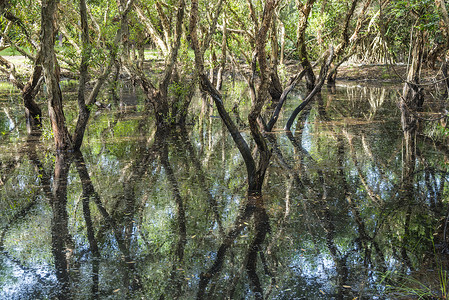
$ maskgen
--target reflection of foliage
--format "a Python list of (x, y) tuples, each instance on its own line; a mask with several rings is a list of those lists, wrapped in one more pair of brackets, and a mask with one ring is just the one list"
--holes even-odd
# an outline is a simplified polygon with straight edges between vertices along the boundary
[[(267, 290), (271, 283), (266, 267), (276, 275), (276, 285), (272, 285), (271, 298), (325, 297), (337, 293), (351, 299), (362, 293), (366, 295), (385, 295), (385, 285), (399, 286), (414, 277), (427, 287), (443, 272), (431, 278), (419, 278), (414, 270), (435, 267), (431, 241), (442, 238), (438, 226), (447, 205), (448, 189), (444, 174), (420, 167), (413, 178), (416, 191), (406, 199), (402, 189), (401, 136), (393, 91), (376, 88), (339, 88), (335, 94), (322, 92), (324, 110), (319, 105), (312, 107), (305, 126), (298, 124), (295, 139), (304, 149), (294, 146), (284, 133), (274, 134), (284, 161), (292, 170), (285, 170), (278, 155), (270, 167), (264, 188), (266, 209), (270, 217), (271, 232), (261, 247), (266, 264), (256, 271)], [(246, 177), (241, 159), (218, 119), (208, 118), (186, 133), (176, 130), (164, 136), (155, 146), (154, 127), (139, 105), (136, 110), (116, 112), (103, 111), (89, 128), (85, 153), (85, 164), (101, 203), (114, 220), (116, 229), (92, 200), (89, 205), (96, 240), (100, 250), (101, 293), (113, 297), (174, 298), (180, 292), (188, 298), (194, 298), (200, 276), (213, 264), (227, 228), (231, 228), (241, 209)], [(12, 226), (5, 239), (5, 249), (25, 266), (44, 266), (44, 274), (51, 274), (50, 226), (49, 207), (42, 193), (41, 178), (36, 175), (35, 167), (24, 156), (17, 165), (13, 155), (2, 152), (1, 179), (6, 182), (0, 191), (0, 213), (2, 225), (31, 202), (30, 195), (37, 194), (39, 200), (27, 216)], [(79, 278), (73, 291), (80, 298), (88, 298), (91, 285), (91, 266), (93, 262), (81, 198), (81, 181), (73, 166), (69, 174), (68, 198), (69, 230), (77, 247), (71, 262), (72, 278)], [(254, 238), (254, 222), (249, 220), (247, 228), (240, 233), (225, 257), (222, 270), (211, 279), (208, 292), (211, 297), (220, 297), (229, 293), (231, 298), (247, 297), (248, 285), (244, 264), (249, 245)], [(185, 211), (186, 238), (182, 260), (179, 256), (180, 237), (177, 205), (167, 170), (160, 163), (163, 148), (176, 181)], [(442, 159), (423, 143), (418, 143), (421, 157), (418, 166), (437, 166)], [(54, 154), (43, 151), (38, 153), (46, 173), (51, 174), (54, 167)], [(236, 82), (235, 88), (224, 87), (229, 99), (246, 98), (242, 83)], [(132, 291), (126, 279), (137, 275), (144, 288)], [(0, 272), (0, 282), (9, 284), (18, 277)], [(182, 92), (184, 87), (172, 86), (173, 92)], [(378, 274), (390, 275), (382, 283)], [(220, 232), (216, 212), (224, 230)], [(10, 159), (13, 167), (3, 168)], [(404, 263), (404, 252), (411, 263)], [(431, 285), (435, 296), (436, 285)], [(192, 151), (187, 147), (190, 139)]]

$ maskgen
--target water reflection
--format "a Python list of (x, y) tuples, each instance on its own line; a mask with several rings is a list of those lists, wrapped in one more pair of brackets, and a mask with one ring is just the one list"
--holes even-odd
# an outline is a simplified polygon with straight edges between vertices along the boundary
[[(447, 175), (445, 160), (447, 148), (417, 134), (408, 143), (401, 129), (401, 117), (394, 98), (396, 91), (390, 88), (337, 87), (318, 94), (314, 105), (303, 111), (293, 133), (278, 132), (267, 136), (273, 155), (264, 188), (264, 197), (245, 197), (246, 173), (240, 156), (219, 119), (210, 117), (211, 112), (207, 109), (192, 128), (179, 128), (169, 131), (156, 130), (144, 109), (132, 101), (133, 109), (120, 109), (120, 100), (115, 106), (96, 115), (90, 127), (83, 153), (54, 153), (47, 151), (42, 133), (27, 135), (11, 144), (2, 139), (0, 159), (1, 210), (0, 277), (2, 299), (126, 299), (346, 299), (399, 298), (414, 288), (412, 279), (428, 287), (436, 298), (439, 294), (437, 270), (446, 270), (447, 262), (440, 252), (446, 249)], [(2, 124), (16, 116), (1, 116)], [(280, 116), (280, 125), (289, 116)]]

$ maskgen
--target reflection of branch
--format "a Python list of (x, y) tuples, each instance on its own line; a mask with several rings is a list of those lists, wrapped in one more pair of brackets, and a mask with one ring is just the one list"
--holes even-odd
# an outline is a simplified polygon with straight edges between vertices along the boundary
[[(298, 172), (287, 162), (278, 146), (276, 139), (271, 135), (266, 136), (270, 142), (279, 164), (279, 166), (285, 170), (290, 178), (291, 182), (286, 191), (286, 199), (284, 217), (279, 223), (277, 227), (278, 231), (273, 237), (267, 247), (267, 251), (271, 256), (273, 252), (272, 250), (275, 246), (277, 242), (282, 235), (284, 227), (288, 224), (288, 219), (290, 212), (290, 207), (289, 192), (292, 187), (294, 187), (299, 190), (313, 192), (310, 187), (312, 186), (308, 178), (304, 177), (300, 177)], [(314, 245), (317, 245), (313, 229), (310, 225), (312, 222), (309, 217), (309, 213), (305, 213), (305, 219), (306, 217), (305, 225), (310, 233)], [(306, 201), (301, 201), (303, 207), (306, 212), (309, 210)], [(317, 196), (315, 195), (309, 198), (315, 199)], [(301, 166), (303, 163), (301, 161)]]
[(51, 282), (44, 277), (43, 277), (41, 272), (37, 272), (41, 270), (34, 270), (34, 269), (22, 264), (19, 260), (13, 257), (6, 251), (1, 248), (0, 249), (0, 254), (2, 255), (10, 261), (12, 262), (18, 267), (25, 273), (29, 273), (30, 274), (43, 286), (51, 286), (53, 282)]
[[(98, 244), (96, 239), (92, 221), (90, 208), (89, 204), (92, 190), (90, 190), (88, 185), (82, 183), (83, 195), (82, 193), (83, 209), (83, 213), (87, 229), (87, 235), (90, 247), (92, 253), (94, 258), (92, 262), (92, 282), (93, 280), (92, 289), (92, 293), (94, 299), (98, 293), (99, 289), (99, 264), (101, 256), (98, 248)], [(81, 152), (77, 152), (75, 155), (75, 162), (77, 166), (85, 165), (85, 161)]]
[(384, 202), (383, 201), (368, 185), (364, 176), (363, 175), (356, 156), (354, 146), (352, 142), (352, 138), (346, 130), (343, 130), (343, 133), (346, 137), (348, 141), (349, 147), (350, 145), (350, 153), (355, 167), (356, 167), (359, 178), (363, 185), (367, 193), (373, 202), (380, 206), (383, 206)]
[(33, 200), (31, 201), (20, 211), (12, 217), (9, 221), (2, 229), (2, 231), (0, 237), (0, 252), (4, 252), (4, 241), (6, 234), (8, 231), (14, 224), (15, 223), (21, 219), (24, 219), (26, 216), (37, 203), (38, 195), (37, 191), (31, 198)]
[(67, 196), (67, 188), (69, 168), (72, 162), (72, 157), (71, 153), (61, 151), (61, 152), (56, 153), (53, 183), (53, 196), (51, 205), (52, 207), (52, 220), (51, 224), (52, 244), (52, 250), (56, 272), (56, 276), (58, 280), (62, 285), (59, 296), (65, 295), (68, 291), (70, 287), (69, 266), (69, 257), (73, 252), (74, 244), (70, 237), (68, 229)]
[(168, 180), (171, 186), (177, 209), (177, 216), (179, 235), (179, 239), (176, 251), (176, 255), (177, 255), (180, 263), (183, 260), (185, 244), (186, 244), (186, 220), (184, 202), (182, 198), (176, 177), (168, 159), (168, 151), (167, 144), (162, 139), (166, 135), (162, 134), (157, 136), (162, 140), (161, 144), (158, 143), (160, 147), (158, 147), (159, 151), (160, 161), (162, 165), (165, 170)]
[(261, 246), (265, 240), (266, 234), (270, 231), (269, 218), (263, 205), (263, 200), (261, 197), (255, 201), (258, 202), (254, 215), (255, 225), (254, 223), (255, 231), (255, 235), (254, 239), (250, 245), (248, 250), (246, 267), (248, 275), (250, 279), (256, 299), (260, 300), (264, 299), (262, 286), (256, 271), (257, 265), (257, 255), (261, 250)]
[(124, 256), (126, 264), (132, 265), (132, 261), (129, 255), (129, 252), (121, 237), (116, 225), (115, 221), (105, 208), (98, 194), (95, 190), (85, 163), (79, 158), (75, 160), (76, 166), (83, 188), (86, 192), (94, 201), (100, 213), (105, 220), (113, 231), (118, 245), (120, 250)]
[(189, 158), (191, 159), (194, 166), (196, 170), (195, 175), (197, 179), (198, 184), (202, 187), (203, 191), (206, 195), (209, 203), (214, 214), (218, 227), (220, 235), (224, 235), (223, 227), (220, 216), (218, 210), (218, 204), (215, 198), (207, 187), (207, 179), (202, 168), (201, 164), (189, 139), (188, 140), (188, 135), (184, 127), (182, 127), (180, 137), (183, 141), (183, 146), (186, 147), (189, 152)]
[(212, 266), (204, 273), (202, 272), (200, 276), (199, 287), (197, 299), (203, 299), (205, 295), (205, 291), (208, 284), (212, 277), (220, 271), (222, 267), (226, 253), (228, 249), (235, 240), (240, 233), (247, 225), (250, 218), (254, 212), (256, 205), (254, 202), (254, 198), (249, 198), (245, 206), (237, 217), (235, 222), (233, 226), (228, 233), (220, 246), (217, 252), (216, 258)]
[[(348, 183), (345, 177), (343, 165), (344, 157), (343, 159), (344, 151), (343, 140), (340, 135), (338, 139), (339, 155), (338, 160), (339, 166), (338, 170), (341, 178), (344, 191), (344, 195), (347, 202), (348, 203), (357, 225), (358, 226), (359, 238), (361, 246), (365, 251), (365, 262), (370, 261), (371, 259), (371, 252), (368, 246), (369, 241), (374, 247), (381, 263), (384, 272), (386, 268), (385, 260), (384, 256), (378, 244), (375, 240), (375, 237), (378, 231), (375, 231), (372, 237), (368, 234), (366, 228), (365, 224), (357, 207), (352, 200), (351, 194)], [(351, 141), (349, 141), (350, 147), (353, 147)], [(351, 154), (353, 153), (353, 149), (351, 149)]]

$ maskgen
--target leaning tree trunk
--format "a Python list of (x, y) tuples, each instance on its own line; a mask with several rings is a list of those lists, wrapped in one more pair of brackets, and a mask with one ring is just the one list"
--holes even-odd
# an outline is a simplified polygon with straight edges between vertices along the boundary
[(35, 60), (34, 61), (34, 66), (32, 75), (28, 82), (25, 84), (19, 79), (16, 73), (14, 64), (0, 56), (0, 65), (6, 68), (1, 68), (1, 71), (9, 77), (9, 81), (21, 91), (22, 95), (23, 103), (24, 103), (27, 122), (27, 130), (29, 134), (37, 127), (41, 126), (41, 109), (34, 100), (39, 88), (38, 88), (41, 82), (42, 67), (40, 66), (40, 62), (41, 52), (39, 51)]
[(252, 136), (257, 146), (259, 161), (255, 160), (247, 143), (243, 138), (234, 122), (230, 117), (225, 108), (221, 94), (211, 83), (204, 70), (204, 52), (200, 50), (197, 33), (198, 11), (198, 0), (192, 0), (189, 29), (191, 42), (195, 55), (195, 61), (201, 89), (211, 96), (220, 115), (244, 160), (248, 176), (247, 204), (241, 216), (236, 221), (235, 225), (229, 232), (217, 252), (217, 259), (207, 273), (201, 273), (197, 299), (203, 299), (205, 290), (213, 275), (221, 269), (226, 252), (232, 243), (243, 229), (254, 212), (255, 208), (261, 208), (261, 214), (255, 216), (256, 226), (267, 229), (258, 231), (254, 240), (250, 247), (246, 264), (247, 271), (256, 299), (263, 299), (263, 291), (258, 277), (256, 273), (256, 259), (269, 227), (268, 218), (263, 212), (263, 205), (262, 188), (265, 174), (269, 164), (271, 153), (262, 134), (258, 123), (265, 101), (269, 96), (268, 90), (270, 82), (265, 50), (267, 35), (274, 10), (279, 1), (271, 0), (265, 2), (261, 27), (254, 16), (253, 19), (258, 30), (256, 42), (256, 49), (260, 72), (260, 83), (257, 93), (253, 93), (253, 104), (248, 119)]
[(24, 103), (25, 109), (26, 118), (27, 126), (27, 131), (30, 133), (37, 127), (41, 126), (41, 122), (42, 112), (39, 106), (35, 101), (35, 97), (39, 89), (42, 73), (42, 67), (40, 64), (40, 54), (38, 54), (38, 58), (36, 60), (32, 75), (30, 79), (27, 83), (22, 90), (22, 98)]
[(56, 150), (66, 150), (71, 149), (71, 139), (65, 124), (65, 120), (62, 102), (62, 95), (59, 84), (59, 69), (57, 65), (56, 57), (54, 49), (55, 25), (55, 16), (57, 4), (60, 1), (52, 0), (42, 0), (41, 19), (42, 28), (41, 37), (41, 46), (43, 57), (43, 66), (44, 76), (47, 88), (48, 109), (53, 132)]
[[(335, 55), (340, 61), (329, 73), (327, 77), (328, 84), (335, 84), (337, 73), (338, 68), (344, 61), (351, 56), (348, 56), (341, 58), (340, 57), (344, 52), (345, 49), (350, 42), (348, 31), (351, 19), (354, 13), (358, 0), (353, 0), (349, 10), (346, 15), (344, 26), (342, 33), (342, 39), (340, 43), (335, 50)], [(359, 18), (363, 16), (371, 1), (372, 0), (368, 0), (365, 4), (364, 9), (363, 8)], [(360, 30), (361, 27), (355, 27), (357, 28)]]

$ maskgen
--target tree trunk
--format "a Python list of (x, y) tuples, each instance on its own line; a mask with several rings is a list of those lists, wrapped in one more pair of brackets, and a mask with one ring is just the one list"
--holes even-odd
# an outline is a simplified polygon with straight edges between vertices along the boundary
[(120, 30), (121, 42), (123, 47), (123, 51), (122, 54), (125, 59), (129, 59), (130, 55), (130, 48), (129, 37), (130, 31), (129, 33), (128, 15), (129, 14), (125, 13), (127, 1), (125, 0), (119, 0), (118, 7), (119, 5), (119, 12), (121, 16), (120, 23)]
[(328, 55), (327, 59), (324, 61), (320, 71), (320, 75), (318, 81), (318, 82), (312, 90), (307, 96), (305, 100), (294, 110), (287, 122), (285, 128), (285, 130), (290, 131), (292, 125), (297, 116), (304, 108), (314, 97), (316, 94), (320, 92), (328, 73), (329, 68), (334, 58), (334, 53), (333, 48), (331, 48)]
[(62, 95), (59, 84), (59, 68), (57, 64), (54, 48), (55, 26), (54, 27), (55, 20), (56, 8), (59, 1), (53, 0), (42, 0), (41, 19), (42, 28), (41, 37), (41, 46), (43, 57), (43, 68), (45, 81), (47, 86), (48, 102), (48, 109), (53, 132), (56, 150), (68, 150), (72, 148), (71, 141), (67, 128), (66, 128), (62, 102)]
[[(40, 108), (34, 100), (36, 95), (39, 90), (41, 79), (42, 71), (42, 67), (37, 59), (33, 69), (33, 73), (30, 79), (23, 89), (22, 92), (22, 98), (24, 103), (26, 116), (27, 128), (28, 133), (31, 133), (36, 127), (40, 127), (42, 123), (41, 122), (42, 113)], [(40, 55), (38, 53), (38, 58)]]
[(223, 77), (223, 73), (225, 69), (226, 65), (227, 53), (227, 30), (226, 15), (224, 15), (223, 20), (222, 40), (221, 51), (221, 58), (220, 65), (217, 76), (217, 81), (216, 88), (219, 92), (220, 91), (222, 87)]
[(280, 65), (284, 65), (285, 51), (285, 28), (284, 23), (280, 20), (279, 19), (280, 25), (280, 31), (281, 29), (280, 38), (280, 62), (279, 60)]
[(74, 149), (76, 150), (80, 149), (83, 140), (85, 128), (86, 128), (90, 113), (89, 109), (86, 105), (85, 100), (85, 86), (87, 81), (88, 71), (88, 59), (90, 54), (89, 45), (90, 43), (89, 38), (89, 34), (87, 18), (87, 8), (85, 0), (79, 0), (79, 9), (81, 22), (81, 26), (82, 32), (81, 31), (82, 49), (81, 53), (80, 74), (78, 90), (78, 103), (79, 113), (77, 125), (75, 131), (73, 138), (74, 145)]
[(282, 94), (282, 85), (279, 78), (278, 73), (277, 67), (279, 63), (279, 49), (277, 39), (278, 41), (277, 30), (277, 18), (273, 17), (271, 25), (271, 33), (270, 37), (271, 47), (271, 70), (270, 75), (271, 79), (271, 83), (269, 87), (269, 92), (272, 98), (273, 104), (277, 104)]
[(313, 70), (312, 66), (308, 58), (306, 47), (305, 34), (308, 24), (308, 18), (311, 10), (314, 4), (315, 0), (308, 0), (306, 4), (302, 4), (299, 0), (296, 0), (297, 2), (298, 11), (300, 16), (297, 29), (297, 43), (296, 43), (298, 54), (302, 67), (307, 70), (305, 75), (306, 81), (306, 88), (310, 91), (314, 88), (316, 79)]
[[(337, 63), (329, 73), (327, 80), (328, 84), (335, 84), (336, 79), (337, 75), (337, 70), (340, 65), (351, 56), (345, 56), (347, 57), (340, 58), (344, 52), (350, 41), (348, 31), (351, 19), (355, 11), (356, 6), (359, 0), (352, 0), (352, 3), (348, 12), (345, 19), (345, 24), (342, 33), (342, 39), (338, 46), (336, 47), (335, 54), (336, 59), (340, 59), (340, 62)], [(367, 9), (371, 1), (372, 0), (368, 0), (365, 4), (360, 15), (359, 16), (357, 26), (352, 36), (357, 36), (358, 32), (356, 31), (361, 29), (361, 22), (364, 17), (366, 9)]]
[(423, 89), (419, 85), (419, 81), (424, 44), (423, 39), (423, 33), (418, 31), (418, 36), (413, 49), (412, 52), (411, 62), (407, 76), (407, 82), (404, 84), (402, 96), (400, 100), (401, 119), (401, 123), (404, 136), (404, 162), (405, 160), (404, 169), (405, 177), (409, 177), (414, 171), (414, 163), (416, 155), (415, 142), (418, 120), (415, 115), (417, 110), (422, 106), (424, 100), (423, 97)]

